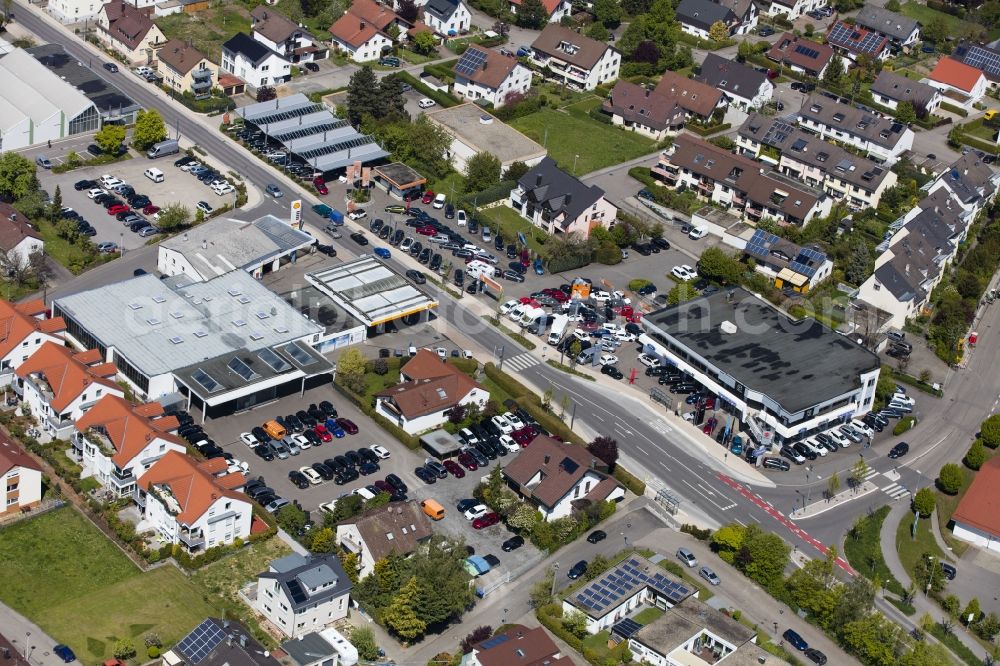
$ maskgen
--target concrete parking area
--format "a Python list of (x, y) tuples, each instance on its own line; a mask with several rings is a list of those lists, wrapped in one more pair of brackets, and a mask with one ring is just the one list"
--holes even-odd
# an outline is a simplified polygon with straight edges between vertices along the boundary
[[(131, 185), (136, 192), (148, 196), (153, 204), (160, 207), (179, 202), (186, 206), (193, 216), (195, 203), (205, 201), (214, 208), (235, 203), (235, 193), (223, 196), (216, 195), (210, 188), (195, 177), (173, 166), (176, 155), (156, 160), (151, 160), (133, 150), (131, 159), (108, 165), (82, 167), (65, 173), (57, 174), (51, 171), (39, 169), (38, 176), (42, 187), (52, 194), (59, 185), (64, 206), (73, 208), (95, 228), (98, 234), (91, 238), (95, 244), (107, 241), (116, 243), (128, 250), (140, 248), (150, 240), (132, 232), (113, 216), (108, 214), (105, 208), (89, 199), (86, 190), (76, 191), (73, 184), (82, 180), (98, 180), (102, 175), (110, 174)], [(161, 183), (155, 183), (143, 175), (144, 171), (152, 166), (162, 171), (165, 177)], [(65, 157), (54, 157), (54, 161)]]

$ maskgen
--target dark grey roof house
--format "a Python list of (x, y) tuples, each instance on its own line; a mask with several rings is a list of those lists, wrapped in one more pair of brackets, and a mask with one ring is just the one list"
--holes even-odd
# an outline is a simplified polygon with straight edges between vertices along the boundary
[(993, 199), (1000, 181), (1000, 174), (995, 172), (974, 153), (970, 152), (957, 160), (939, 178), (936, 184), (932, 186), (931, 192), (941, 187), (945, 187), (952, 192), (966, 210), (972, 208), (982, 208), (985, 203)]
[(238, 32), (231, 38), (222, 45), (223, 52), (229, 52), (243, 55), (249, 61), (256, 65), (261, 63), (274, 53), (271, 49), (242, 32)]
[(208, 617), (170, 650), (163, 655), (163, 663), (180, 664), (187, 666), (232, 666), (238, 664), (242, 666), (281, 666), (280, 662), (270, 655), (267, 649), (252, 637), (251, 632), (238, 622)]
[(871, 4), (867, 4), (860, 9), (855, 19), (856, 24), (862, 27), (878, 33), (888, 38), (895, 45), (905, 45), (915, 42), (919, 35), (919, 24), (917, 20), (899, 14)]
[(714, 53), (708, 53), (695, 80), (705, 83), (722, 91), (733, 100), (749, 107), (758, 108), (755, 100), (769, 99), (773, 90), (773, 86), (768, 80), (766, 74), (740, 63), (722, 57)]
[(725, 7), (710, 0), (681, 0), (675, 11), (677, 20), (683, 25), (690, 26), (707, 32), (714, 23), (720, 21), (730, 26), (739, 21), (738, 17), (729, 7)]
[(871, 86), (871, 90), (876, 102), (894, 109), (901, 102), (909, 102), (913, 105), (914, 109), (932, 111), (940, 102), (940, 92), (932, 86), (919, 82), (886, 69), (883, 69)]
[(452, 15), (459, 7), (459, 0), (429, 0), (424, 6), (424, 10), (443, 22), (448, 21)]
[(512, 194), (512, 200), (516, 195), (521, 205), (522, 214), (532, 219), (540, 215), (540, 223), (564, 232), (571, 231), (571, 227), (588, 217), (589, 210), (602, 204), (615, 208), (604, 199), (605, 191), (594, 185), (588, 186), (575, 177), (560, 169), (552, 158), (546, 157), (519, 180), (517, 189)]
[(289, 640), (281, 644), (281, 648), (288, 656), (295, 666), (331, 666), (331, 664), (357, 664), (359, 656), (357, 649), (341, 634), (333, 628), (326, 628), (316, 632), (311, 632), (294, 639)]
[(347, 615), (352, 584), (335, 554), (306, 556), (293, 554), (271, 562), (268, 571), (258, 574), (257, 593), (255, 608), (287, 635), (293, 638), (323, 628)]

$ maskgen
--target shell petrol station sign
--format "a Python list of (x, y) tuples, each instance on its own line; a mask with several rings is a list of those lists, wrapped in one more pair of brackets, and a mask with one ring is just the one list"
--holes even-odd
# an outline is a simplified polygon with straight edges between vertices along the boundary
[(304, 223), (302, 213), (302, 200), (295, 200), (290, 203), (290, 226), (297, 229), (301, 230)]

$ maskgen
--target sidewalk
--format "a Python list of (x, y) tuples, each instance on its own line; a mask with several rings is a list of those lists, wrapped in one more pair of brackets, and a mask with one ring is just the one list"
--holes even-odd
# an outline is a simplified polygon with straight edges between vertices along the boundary
[(878, 486), (866, 480), (862, 485), (854, 489), (848, 489), (840, 492), (828, 499), (824, 498), (808, 504), (803, 508), (797, 508), (788, 515), (793, 520), (801, 520), (813, 517), (835, 508), (845, 503), (879, 490)]
[[(56, 666), (64, 663), (62, 659), (52, 653), (52, 649), (57, 643), (53, 638), (49, 636), (38, 626), (3, 603), (0, 603), (0, 634), (8, 640), (17, 652), (26, 657), (25, 661), (35, 666)], [(72, 664), (81, 664), (78, 660)], [(23, 662), (15, 661), (18, 665)]]

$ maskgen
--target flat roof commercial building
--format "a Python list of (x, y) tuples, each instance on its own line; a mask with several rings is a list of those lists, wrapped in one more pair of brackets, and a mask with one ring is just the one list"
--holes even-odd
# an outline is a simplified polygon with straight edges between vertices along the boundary
[(422, 318), (422, 314), (438, 306), (439, 302), (421, 290), (376, 257), (364, 255), (354, 261), (342, 263), (325, 270), (306, 274), (306, 280), (369, 329), (380, 333), (387, 323), (402, 319), (406, 323), (414, 323)]
[(384, 159), (389, 155), (372, 137), (360, 134), (346, 119), (338, 119), (326, 106), (310, 101), (303, 92), (239, 108), (234, 113), (262, 131), (270, 138), (280, 142), (285, 149), (300, 161), (310, 165), (317, 171), (327, 173), (342, 169), (358, 161), (368, 164)]
[(738, 287), (650, 313), (641, 320), (647, 332), (640, 339), (646, 351), (689, 373), (699, 383), (719, 396), (724, 408), (739, 418), (762, 445), (768, 443), (764, 431), (773, 432), (773, 442), (795, 441), (871, 410), (880, 369), (878, 356), (811, 318), (794, 320), (764, 300)]
[(244, 271), (236, 270), (203, 282), (192, 282), (183, 276), (160, 280), (150, 274), (54, 300), (53, 307), (67, 322), (67, 340), (82, 349), (95, 348), (139, 394), (151, 400), (178, 390), (191, 404), (202, 409), (204, 418), (239, 411), (327, 380), (335, 368), (311, 346), (324, 331)]
[(464, 171), (467, 159), (480, 152), (489, 152), (499, 159), (504, 170), (517, 160), (530, 166), (534, 166), (544, 158), (547, 153), (545, 148), (517, 130), (504, 123), (476, 104), (466, 103), (442, 109), (427, 114), (428, 118), (448, 131), (453, 137), (449, 156), (456, 170)]
[(222, 217), (204, 223), (162, 242), (158, 248), (157, 271), (166, 276), (183, 275), (194, 281), (205, 281), (236, 269), (241, 269), (257, 278), (279, 268), (282, 264), (295, 261), (298, 255), (308, 252), (315, 239), (310, 235), (294, 228), (288, 222), (271, 215), (266, 215), (251, 222)]
[(69, 55), (61, 44), (45, 44), (25, 49), (54, 74), (77, 89), (95, 105), (104, 123), (123, 124), (134, 124), (136, 114), (142, 107), (119, 89), (81, 62)]

